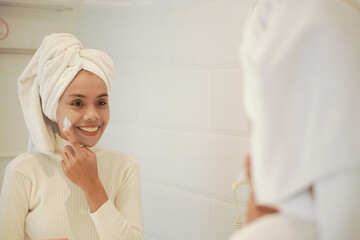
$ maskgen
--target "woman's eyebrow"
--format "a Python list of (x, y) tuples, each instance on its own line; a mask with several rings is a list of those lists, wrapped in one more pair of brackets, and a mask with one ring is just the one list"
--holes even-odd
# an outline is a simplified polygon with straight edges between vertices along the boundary
[(96, 97), (99, 98), (104, 97), (108, 97), (108, 93), (105, 93), (101, 94), (98, 96)]
[[(78, 94), (74, 93), (74, 94), (67, 95), (70, 97), (76, 97), (83, 98), (87, 98), (87, 97), (81, 94)], [(105, 93), (98, 95), (97, 98), (106, 97), (108, 97), (108, 93)]]
[(71, 94), (67, 96), (72, 97), (86, 98), (87, 97), (81, 94)]

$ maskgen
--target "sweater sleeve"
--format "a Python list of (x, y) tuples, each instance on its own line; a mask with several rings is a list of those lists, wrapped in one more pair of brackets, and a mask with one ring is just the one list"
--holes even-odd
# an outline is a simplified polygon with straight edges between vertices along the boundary
[(142, 213), (140, 191), (140, 176), (138, 164), (135, 164), (126, 171), (123, 184), (116, 194), (114, 201), (109, 200), (102, 205), (98, 210), (90, 215), (93, 221), (99, 236), (101, 240), (143, 240), (143, 230)]
[(29, 200), (30, 193), (31, 189), (31, 183), (25, 176), (11, 168), (7, 166), (5, 173), (3, 184), (0, 197), (0, 239), (15, 239), (17, 240), (24, 239), (25, 218), (28, 212)]

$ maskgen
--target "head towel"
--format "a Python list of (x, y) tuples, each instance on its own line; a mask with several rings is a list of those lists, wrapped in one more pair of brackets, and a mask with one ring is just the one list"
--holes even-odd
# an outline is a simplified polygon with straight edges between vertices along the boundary
[(59, 100), (65, 90), (80, 70), (84, 69), (97, 75), (105, 82), (109, 94), (113, 78), (113, 63), (110, 57), (102, 51), (93, 49), (83, 49), (81, 42), (71, 34), (67, 33), (55, 33), (45, 37), (41, 45), (27, 66), (18, 79), (18, 91), (25, 122), (30, 134), (29, 145), (28, 151), (35, 151), (50, 155), (54, 154), (55, 148), (55, 139), (53, 126), (56, 121), (56, 112)]

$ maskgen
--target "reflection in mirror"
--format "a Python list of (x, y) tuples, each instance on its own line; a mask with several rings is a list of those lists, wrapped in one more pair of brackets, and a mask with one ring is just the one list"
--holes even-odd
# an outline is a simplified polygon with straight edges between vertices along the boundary
[[(65, 32), (76, 36), (85, 48), (99, 49), (108, 54), (114, 63), (113, 85), (108, 98), (110, 117), (106, 130), (96, 146), (131, 156), (106, 172), (103, 167), (104, 162), (95, 149), (90, 148), (97, 158), (98, 174), (103, 187), (96, 185), (98, 192), (105, 192), (111, 204), (102, 204), (98, 213), (90, 214), (93, 204), (88, 202), (88, 189), (70, 176), (66, 175), (60, 161), (47, 161), (53, 166), (41, 167), (32, 160), (26, 161), (27, 170), (42, 175), (40, 179), (33, 179), (26, 175), (15, 175), (24, 177), (20, 185), (29, 189), (31, 181), (39, 182), (48, 178), (48, 187), (36, 189), (44, 194), (30, 195), (29, 206), (34, 214), (41, 214), (33, 209), (44, 203), (60, 204), (55, 208), (47, 208), (52, 219), (37, 218), (27, 215), (28, 238), (54, 239), (58, 238), (85, 239), (76, 232), (84, 224), (92, 225), (85, 234), (87, 240), (113, 233), (109, 230), (103, 231), (108, 225), (118, 229), (115, 221), (104, 226), (112, 218), (105, 213), (114, 213), (118, 202), (126, 201), (127, 197), (116, 195), (127, 188), (109, 187), (112, 171), (118, 170), (115, 183), (132, 185), (131, 177), (125, 178), (122, 174), (124, 170), (135, 179), (137, 170), (135, 160), (140, 168), (141, 190), (141, 207), (120, 209), (121, 215), (126, 221), (132, 239), (142, 238), (159, 240), (194, 239), (227, 239), (235, 230), (236, 219), (243, 221), (249, 190), (247, 185), (241, 185), (237, 191), (237, 204), (240, 216), (234, 205), (232, 185), (234, 179), (244, 168), (244, 156), (248, 146), (247, 119), (243, 106), (242, 68), (238, 59), (238, 48), (241, 42), (244, 19), (252, 1), (206, 1), (200, 0), (178, 1), (128, 0), (90, 1), (66, 1), (33, 0), (29, 3), (70, 7), (72, 11), (58, 11), (34, 8), (3, 7), (2, 18), (8, 22), (10, 30), (6, 39), (0, 41), (0, 48), (23, 49), (37, 49), (46, 35)], [(33, 55), (24, 54), (0, 53), (1, 90), (1, 107), (1, 135), (0, 139), (1, 167), (16, 158), (7, 168), (14, 170), (20, 161), (18, 155), (27, 151), (29, 135), (18, 96), (18, 79)], [(76, 141), (76, 132), (86, 132), (85, 136), (95, 134), (101, 124), (96, 122), (90, 126), (79, 124), (66, 114), (72, 124)], [(76, 154), (77, 143), (68, 150), (70, 155)], [(80, 96), (72, 107), (83, 104), (84, 100)], [(142, 209), (143, 231), (137, 216)], [(37, 226), (47, 226), (45, 232), (37, 232)], [(138, 194), (135, 186), (128, 194)], [(97, 103), (101, 105), (105, 99), (103, 95)], [(132, 202), (133, 207), (140, 204), (137, 200)], [(61, 232), (75, 234), (62, 236)], [(98, 199), (105, 199), (101, 193)], [(127, 167), (117, 169), (127, 163)], [(8, 184), (2, 186), (4, 192)], [(66, 190), (68, 195), (60, 195)], [(101, 83), (95, 90), (101, 89)], [(63, 138), (54, 138), (61, 142)], [(57, 199), (66, 199), (60, 203)], [(82, 85), (79, 90), (86, 89)], [(64, 132), (63, 137), (68, 138)]]

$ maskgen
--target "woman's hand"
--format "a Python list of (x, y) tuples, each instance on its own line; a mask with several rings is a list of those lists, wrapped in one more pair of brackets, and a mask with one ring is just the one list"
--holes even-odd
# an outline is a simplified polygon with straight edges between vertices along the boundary
[(81, 147), (77, 141), (75, 137), (69, 129), (65, 128), (63, 131), (71, 145), (66, 145), (62, 154), (63, 159), (61, 163), (63, 171), (66, 177), (72, 182), (78, 186), (82, 189), (85, 195), (91, 212), (95, 212), (100, 206), (108, 200), (108, 197), (99, 178), (98, 173), (97, 161), (96, 156), (92, 151), (85, 147)]
[(247, 220), (247, 224), (265, 215), (276, 213), (278, 212), (278, 210), (274, 208), (267, 206), (259, 205), (257, 204), (254, 196), (252, 183), (251, 179), (250, 164), (250, 155), (246, 153), (246, 165), (247, 177), (250, 184), (250, 198), (248, 203), (246, 216)]
[(64, 173), (72, 182), (78, 186), (85, 192), (91, 191), (92, 186), (96, 184), (100, 181), (98, 175), (98, 171), (96, 155), (92, 151), (85, 147), (81, 147), (77, 141), (75, 137), (69, 129), (64, 128), (64, 133), (71, 145), (66, 145), (62, 154), (63, 161), (61, 162)]

